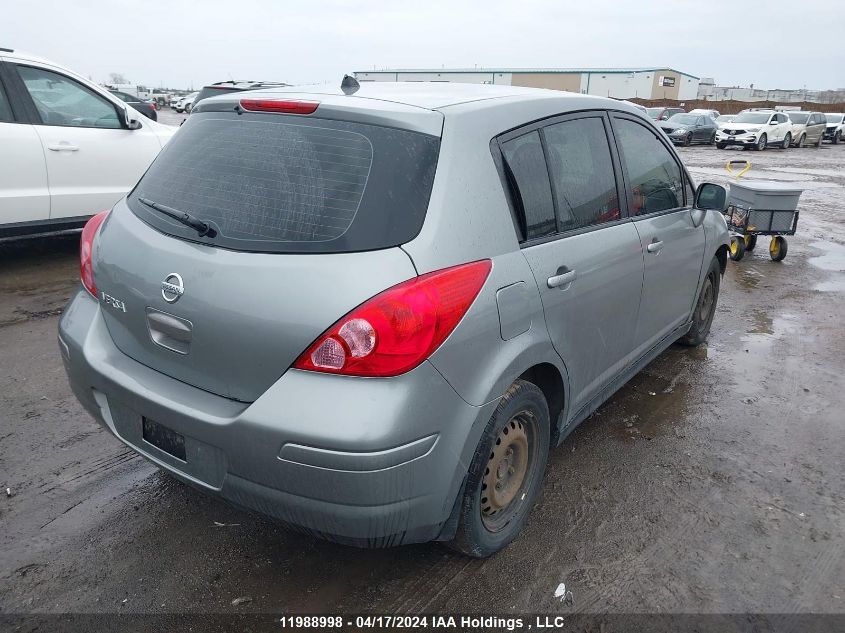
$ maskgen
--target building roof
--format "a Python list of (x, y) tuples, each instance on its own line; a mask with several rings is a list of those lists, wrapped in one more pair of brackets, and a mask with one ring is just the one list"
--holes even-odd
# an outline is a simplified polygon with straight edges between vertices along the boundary
[(668, 67), (643, 67), (621, 68), (511, 68), (493, 67), (489, 68), (479, 67), (472, 68), (423, 68), (411, 69), (403, 68), (354, 71), (358, 73), (437, 73), (441, 74), (454, 73), (544, 73), (570, 74), (583, 73), (598, 74), (621, 74), (664, 71), (671, 71), (695, 79), (699, 79), (699, 77)]

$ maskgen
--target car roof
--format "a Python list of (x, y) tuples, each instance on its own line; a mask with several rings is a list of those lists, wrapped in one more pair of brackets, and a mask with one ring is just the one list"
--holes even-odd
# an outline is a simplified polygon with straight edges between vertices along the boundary
[[(587, 96), (563, 91), (484, 84), (468, 84), (449, 82), (361, 82), (359, 90), (353, 94), (352, 98), (384, 101), (431, 110), (435, 110), (456, 105), (509, 97), (550, 98), (574, 98)], [(296, 86), (280, 88), (262, 89), (251, 92), (251, 98), (271, 97), (286, 94), (344, 96), (339, 87), (317, 86)], [(597, 97), (595, 98), (612, 103), (616, 102)]]

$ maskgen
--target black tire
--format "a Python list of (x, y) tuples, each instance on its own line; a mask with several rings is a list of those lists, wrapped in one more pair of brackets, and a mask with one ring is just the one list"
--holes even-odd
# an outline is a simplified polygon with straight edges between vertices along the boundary
[(726, 145), (725, 143), (716, 143), (716, 145), (717, 149), (721, 150), (725, 149)]
[(744, 241), (745, 251), (748, 252), (753, 251), (756, 245), (757, 241), (757, 235), (744, 235)]
[(797, 145), (798, 148), (802, 148), (805, 146), (806, 138), (806, 134), (802, 133), (798, 140)]
[(772, 237), (769, 248), (769, 253), (772, 261), (779, 262), (783, 260), (786, 256), (788, 251), (788, 245), (786, 239), (780, 235)]
[(757, 144), (754, 146), (755, 150), (760, 151), (765, 150), (767, 146), (767, 136), (764, 132), (758, 140)]
[(721, 276), (721, 270), (718, 259), (714, 257), (711, 262), (708, 272), (697, 299), (691, 327), (687, 334), (677, 340), (681, 344), (687, 346), (697, 346), (705, 341), (709, 333), (718, 300)]
[(832, 144), (836, 145), (840, 143), (841, 137), (841, 133), (842, 132), (838, 131), (834, 134), (834, 136), (832, 140)]
[(729, 256), (732, 261), (741, 261), (745, 253), (745, 240), (740, 236), (732, 236), (731, 238), (729, 250)]
[(709, 145), (713, 145), (715, 142), (716, 137), (716, 133), (714, 132), (711, 136), (708, 142)]
[(688, 133), (685, 137), (683, 141), (683, 146), (687, 147), (691, 145), (692, 141), (692, 133)]
[[(500, 401), (485, 429), (469, 468), (465, 490), (461, 503), (459, 524), (454, 540), (447, 544), (451, 548), (474, 558), (485, 558), (497, 552), (514, 540), (526, 522), (542, 483), (548, 455), (550, 436), (550, 423), (547, 402), (541, 390), (535, 384), (518, 379), (509, 388)], [(501, 508), (495, 508), (496, 502), (489, 492), (491, 479), (505, 479), (503, 497), (510, 501)], [(508, 481), (514, 468), (521, 465), (514, 455), (519, 456), (521, 451), (526, 455), (525, 470), (519, 481)], [(516, 442), (522, 440), (521, 433), (527, 437), (525, 450)], [(509, 445), (508, 435), (515, 441)], [(508, 466), (503, 472), (502, 464)], [(509, 460), (507, 449), (511, 450)], [(491, 475), (491, 465), (495, 466)], [(499, 482), (494, 485), (499, 490)]]
[(790, 132), (788, 132), (784, 138), (784, 139), (781, 145), (781, 149), (788, 149), (791, 145), (792, 140), (792, 136)]

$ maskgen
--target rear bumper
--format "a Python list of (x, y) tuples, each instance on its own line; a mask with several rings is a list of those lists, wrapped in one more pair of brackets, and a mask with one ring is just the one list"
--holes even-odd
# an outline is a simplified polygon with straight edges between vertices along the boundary
[[(84, 407), (120, 440), (151, 461), (185, 481), (231, 501), (323, 538), (359, 546), (378, 547), (450, 537), (442, 529), (450, 516), (479, 437), (496, 403), (475, 407), (464, 402), (428, 361), (406, 375), (390, 379), (361, 379), (289, 370), (253, 404), (240, 403), (203, 391), (137, 363), (114, 347), (96, 301), (82, 289), (72, 300), (59, 323), (59, 342), (71, 387)], [(141, 428), (144, 416), (185, 436), (185, 462), (144, 441)]]

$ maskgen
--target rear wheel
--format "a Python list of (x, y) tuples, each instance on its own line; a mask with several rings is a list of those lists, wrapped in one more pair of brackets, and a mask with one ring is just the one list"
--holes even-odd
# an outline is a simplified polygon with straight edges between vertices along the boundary
[(757, 151), (761, 151), (766, 149), (767, 145), (767, 136), (764, 132), (760, 137), (757, 143), (756, 148)]
[(692, 318), (692, 324), (688, 333), (679, 339), (679, 343), (689, 346), (697, 346), (705, 341), (709, 333), (718, 299), (721, 275), (721, 269), (717, 259), (713, 258), (707, 275), (700, 291)]
[(716, 137), (716, 133), (714, 132), (711, 136), (708, 142), (709, 145), (713, 145), (715, 142)]
[(753, 251), (756, 245), (757, 239), (757, 235), (744, 235), (744, 241), (745, 251)]
[(461, 502), (460, 521), (455, 538), (448, 546), (467, 555), (478, 558), (490, 556), (510, 543), (517, 535), (525, 523), (541, 485), (548, 455), (550, 432), (549, 412), (545, 397), (537, 385), (518, 379), (508, 389), (489, 421), (470, 465), (464, 494)]
[(730, 259), (734, 261), (740, 261), (743, 257), (745, 253), (745, 242), (742, 237), (732, 236), (730, 241), (729, 252)]
[(770, 243), (769, 249), (769, 253), (772, 260), (777, 262), (781, 261), (786, 257), (788, 249), (787, 242), (785, 238), (781, 236), (773, 236)]

